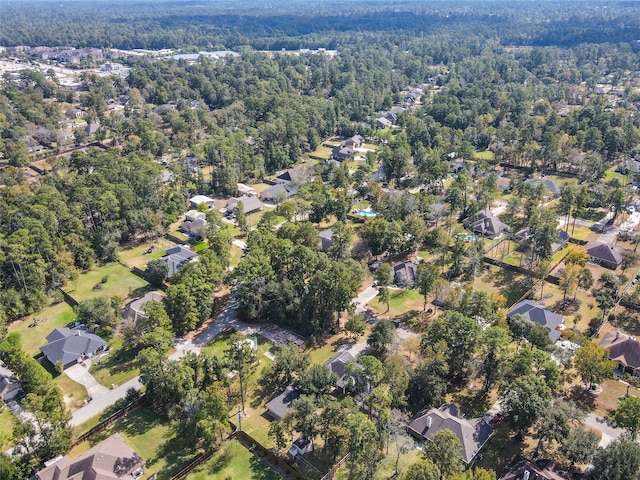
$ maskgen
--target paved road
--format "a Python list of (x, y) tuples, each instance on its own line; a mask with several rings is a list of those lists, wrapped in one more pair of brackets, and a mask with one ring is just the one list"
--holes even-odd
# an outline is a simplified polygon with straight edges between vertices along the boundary
[(133, 388), (137, 390), (141, 389), (142, 385), (139, 381), (139, 377), (135, 377), (135, 378), (109, 391), (103, 396), (95, 399), (83, 407), (75, 411), (72, 416), (70, 423), (71, 426), (76, 426), (81, 424), (101, 413), (120, 399), (125, 397), (129, 389)]
[(355, 299), (356, 311), (360, 312), (364, 310), (367, 303), (374, 299), (378, 294), (378, 287), (370, 286), (361, 292)]
[(232, 244), (244, 250), (247, 248), (247, 244), (243, 241), (235, 238), (232, 240)]
[(624, 430), (615, 427), (605, 419), (589, 412), (584, 421), (584, 424), (594, 429), (602, 434), (601, 440), (598, 446), (604, 448), (612, 442), (620, 437)]

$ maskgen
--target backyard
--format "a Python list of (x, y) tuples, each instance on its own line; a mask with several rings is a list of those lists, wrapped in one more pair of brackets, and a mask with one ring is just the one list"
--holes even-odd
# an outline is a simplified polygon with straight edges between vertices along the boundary
[(111, 435), (116, 432), (120, 433), (130, 447), (137, 451), (146, 462), (146, 478), (156, 473), (158, 480), (168, 480), (191, 461), (197, 454), (192, 442), (178, 436), (172, 427), (155, 413), (143, 407), (134, 410), (99, 434), (94, 435), (88, 440), (73, 448), (69, 454), (69, 458), (75, 458)]
[(222, 480), (231, 479), (254, 480), (277, 480), (282, 477), (276, 473), (258, 457), (255, 452), (248, 449), (235, 439), (226, 442), (216, 455), (189, 474), (185, 479), (190, 480)]
[(79, 302), (96, 297), (110, 297), (117, 296), (123, 299), (133, 296), (139, 296), (148, 285), (144, 279), (134, 274), (125, 266), (119, 263), (110, 263), (82, 274), (74, 281), (69, 283), (65, 288), (66, 292)]
[[(144, 270), (146, 266), (150, 261), (161, 257), (165, 254), (167, 249), (177, 245), (173, 242), (164, 238), (158, 238), (157, 240), (126, 246), (118, 252), (119, 259), (131, 268), (136, 267)], [(151, 253), (147, 253), (151, 246), (153, 250)]]

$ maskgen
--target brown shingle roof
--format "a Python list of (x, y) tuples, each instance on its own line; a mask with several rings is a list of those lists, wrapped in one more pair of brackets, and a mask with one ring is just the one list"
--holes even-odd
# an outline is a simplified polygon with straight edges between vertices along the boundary
[(640, 367), (640, 343), (634, 339), (627, 335), (616, 331), (616, 332), (608, 332), (600, 343), (600, 346), (606, 348), (610, 351), (610, 359), (630, 368), (636, 368)]

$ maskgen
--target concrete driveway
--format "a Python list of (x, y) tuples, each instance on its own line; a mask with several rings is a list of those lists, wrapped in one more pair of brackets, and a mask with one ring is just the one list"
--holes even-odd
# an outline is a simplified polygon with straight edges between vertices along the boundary
[(598, 446), (604, 448), (622, 435), (623, 429), (614, 427), (609, 421), (590, 412), (584, 419), (584, 424), (601, 433), (602, 437)]
[(109, 393), (109, 389), (108, 389), (97, 382), (94, 377), (90, 374), (87, 368), (80, 364), (76, 364), (64, 370), (64, 372), (70, 379), (84, 386), (90, 398), (94, 399), (99, 398)]
[(361, 292), (355, 299), (356, 311), (362, 311), (368, 302), (374, 299), (378, 294), (378, 287), (370, 286)]

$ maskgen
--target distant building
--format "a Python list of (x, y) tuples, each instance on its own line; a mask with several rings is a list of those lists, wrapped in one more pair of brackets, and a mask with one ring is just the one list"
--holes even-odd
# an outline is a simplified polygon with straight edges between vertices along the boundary
[(255, 196), (242, 196), (244, 197), (236, 198), (232, 197), (228, 202), (225, 210), (227, 214), (232, 213), (238, 204), (238, 203), (242, 202), (245, 214), (250, 214), (262, 210), (264, 206), (260, 199)]
[(276, 177), (275, 182), (281, 184), (294, 184), (298, 185), (307, 178), (309, 173), (307, 169), (303, 167), (295, 167), (286, 170), (278, 175)]
[(554, 198), (559, 196), (561, 192), (561, 187), (559, 183), (553, 181), (545, 178), (541, 179), (528, 178), (530, 179), (525, 180), (524, 184), (529, 184), (535, 187), (541, 183), (543, 183), (549, 192)]
[(259, 198), (264, 201), (270, 202), (274, 202), (280, 199), (288, 199), (294, 196), (297, 190), (294, 186), (288, 183), (278, 183), (278, 184), (271, 186), (264, 190), (259, 194)]
[(326, 252), (330, 249), (334, 242), (333, 235), (333, 231), (330, 229), (319, 231), (318, 236), (320, 240), (320, 245), (323, 251)]
[(203, 230), (207, 227), (208, 223), (206, 219), (206, 213), (195, 210), (189, 210), (185, 215), (185, 220), (180, 227), (180, 230), (187, 235), (191, 237), (198, 237), (202, 236)]
[(128, 303), (123, 310), (122, 317), (135, 322), (140, 318), (146, 316), (144, 308), (149, 301), (163, 302), (165, 297), (164, 293), (158, 292), (148, 292), (142, 297), (136, 299)]
[(473, 232), (492, 238), (498, 238), (508, 227), (495, 215), (487, 208), (477, 213), (475, 217), (469, 217), (464, 222)]
[(213, 208), (215, 204), (215, 200), (213, 198), (203, 195), (196, 195), (190, 199), (190, 203), (192, 207), (197, 209), (201, 204), (205, 204), (208, 208)]

